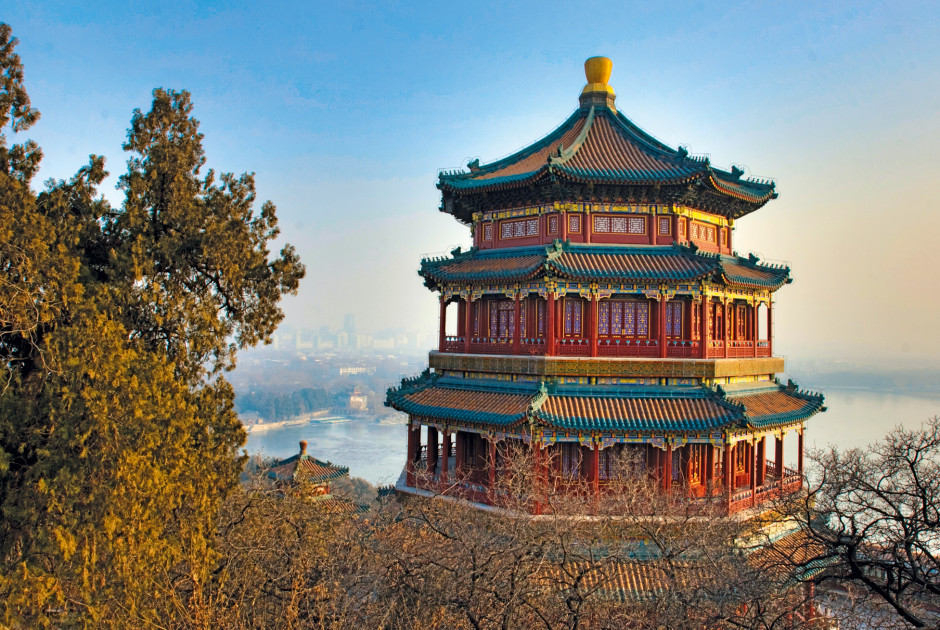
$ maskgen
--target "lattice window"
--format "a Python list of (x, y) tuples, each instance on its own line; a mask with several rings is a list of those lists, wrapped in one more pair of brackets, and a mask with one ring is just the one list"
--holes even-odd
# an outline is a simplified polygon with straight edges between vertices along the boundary
[(535, 218), (536, 219), (530, 219), (526, 221), (526, 235), (529, 236), (539, 235), (539, 219)]
[(580, 444), (567, 442), (561, 444), (561, 466), (563, 476), (574, 480), (580, 476), (581, 460), (581, 449)]
[(628, 217), (628, 233), (634, 235), (642, 235), (646, 233), (647, 221), (646, 217)]
[(626, 217), (615, 216), (610, 218), (610, 224), (611, 232), (616, 233), (628, 233), (628, 222)]
[(633, 300), (603, 300), (598, 305), (598, 335), (602, 337), (616, 337), (639, 338), (647, 337), (649, 332), (649, 303)]
[(610, 304), (606, 302), (598, 303), (598, 335), (605, 336), (609, 335), (610, 327)]
[(678, 227), (679, 237), (684, 238), (686, 234), (686, 223), (684, 219), (680, 219), (678, 222)]
[(689, 484), (701, 484), (702, 454), (703, 445), (699, 444), (691, 444), (689, 451)]
[(736, 339), (746, 339), (746, 305), (737, 305), (736, 312)]
[(659, 235), (665, 236), (670, 234), (671, 230), (671, 221), (669, 217), (659, 217), (658, 222), (658, 231)]
[(502, 339), (511, 339), (514, 335), (514, 326), (515, 312), (514, 301), (510, 300), (501, 300), (498, 302), (499, 322), (498, 337)]
[(636, 335), (639, 337), (647, 337), (649, 333), (649, 303), (636, 303)]
[(500, 238), (505, 239), (512, 238), (513, 234), (513, 223), (506, 221), (500, 224)]
[(468, 308), (472, 308), (473, 336), (478, 337), (480, 336), (480, 318), (481, 310), (480, 305), (482, 304), (478, 301), (468, 303)]
[(520, 337), (526, 338), (527, 332), (526, 325), (527, 319), (528, 299), (522, 299), (520, 306)]
[(721, 229), (720, 234), (721, 246), (726, 246), (727, 242), (727, 230), (725, 229)]
[(558, 234), (558, 218), (557, 214), (549, 217), (548, 224), (548, 228), (549, 234)]
[(521, 237), (526, 236), (527, 227), (525, 221), (518, 221), (513, 223), (514, 234), (512, 235), (515, 237)]
[(488, 336), (493, 336), (497, 333), (498, 329), (497, 327), (498, 319), (497, 303), (493, 302), (489, 302), (489, 309), (490, 321), (489, 325)]
[(667, 337), (675, 339), (680, 339), (682, 335), (682, 309), (683, 303), (678, 301), (667, 302), (666, 307), (666, 333)]
[(573, 214), (568, 216), (568, 231), (572, 233), (581, 233), (581, 214)]
[(582, 302), (578, 299), (566, 299), (564, 307), (565, 320), (564, 327), (564, 332), (565, 336), (581, 337), (582, 327)]
[[(635, 304), (631, 303), (625, 304), (618, 301), (611, 304), (611, 314), (613, 325), (613, 334), (620, 336), (629, 334), (634, 335), (635, 313)], [(629, 323), (625, 325), (624, 310), (627, 310)]]
[(492, 241), (493, 235), (493, 226), (490, 222), (483, 225), (483, 239), (486, 241)]
[(604, 216), (593, 216), (593, 229), (595, 233), (606, 233), (610, 232), (610, 217)]

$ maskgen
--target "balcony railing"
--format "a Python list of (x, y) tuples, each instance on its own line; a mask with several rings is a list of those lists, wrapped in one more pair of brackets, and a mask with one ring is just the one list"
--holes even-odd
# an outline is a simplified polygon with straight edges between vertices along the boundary
[(658, 341), (642, 339), (638, 340), (624, 339), (602, 339), (598, 341), (598, 356), (635, 357), (658, 357), (660, 351)]
[[(644, 357), (655, 358), (661, 356), (659, 339), (624, 339), (606, 338), (597, 340), (597, 357)], [(749, 340), (729, 340), (726, 356), (723, 340), (708, 340), (706, 348), (706, 358), (743, 358), (771, 356), (770, 341), (764, 340), (755, 341)], [(471, 337), (468, 352), (478, 354), (513, 354), (513, 338), (483, 337)], [(701, 354), (701, 340), (669, 339), (666, 343), (666, 356), (670, 358), (699, 358)], [(590, 340), (586, 338), (561, 338), (556, 341), (556, 354), (560, 356), (591, 356)], [(519, 355), (547, 355), (547, 341), (545, 337), (520, 339)], [(468, 350), (464, 336), (446, 336), (442, 351), (448, 353), (462, 353)]]

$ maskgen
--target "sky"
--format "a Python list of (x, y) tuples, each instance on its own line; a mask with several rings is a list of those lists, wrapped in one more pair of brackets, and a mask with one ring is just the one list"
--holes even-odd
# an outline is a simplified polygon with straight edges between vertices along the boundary
[(111, 174), (101, 191), (116, 206), (122, 202), (115, 184), (128, 159), (121, 148), (134, 108), (149, 109), (154, 87), (191, 91), (209, 166), (219, 172), (255, 172), (260, 196), (277, 204), (284, 240), (296, 246), (308, 270), (298, 294), (285, 300), (286, 326), (340, 326), (344, 313), (355, 313), (359, 329), (405, 328), (436, 331), (437, 303), (416, 273), (421, 257), (469, 245), (469, 230), (439, 211), (438, 171), (501, 158), (546, 135), (577, 108), (585, 58), (600, 54), (612, 59), (618, 110), (669, 146), (684, 145), (722, 168), (741, 164), (751, 176), (773, 178), (781, 197), (736, 223), (735, 249), (791, 265), (794, 282), (775, 294), (775, 352), (795, 357), (940, 367), (940, 198), (935, 191), (940, 165), (940, 12), (934, 2), (514, 2), (510, 3), (384, 2), (33, 2), (6, 6), (0, 18), (12, 26), (32, 103), (43, 115), (38, 124), (11, 140), (35, 139), (46, 155), (36, 185), (47, 179), (68, 179), (93, 153), (106, 156)]

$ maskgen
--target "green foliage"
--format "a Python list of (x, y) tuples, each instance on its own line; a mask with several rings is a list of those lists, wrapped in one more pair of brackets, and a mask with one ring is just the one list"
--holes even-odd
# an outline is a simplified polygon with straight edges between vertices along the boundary
[(267, 421), (275, 421), (287, 419), (299, 415), (329, 408), (331, 404), (331, 398), (327, 392), (321, 388), (302, 388), (304, 389), (288, 393), (278, 393), (267, 390), (249, 392), (245, 394), (238, 394), (236, 401), (236, 408), (241, 413), (252, 411), (256, 412)]
[[(273, 256), (268, 245), (279, 235), (274, 206), (266, 202), (256, 214), (253, 176), (200, 174), (205, 159), (188, 92), (156, 89), (149, 113), (135, 111), (124, 149), (132, 152), (121, 185), (126, 197), (121, 209), (112, 209), (96, 190), (106, 175), (103, 157), (95, 156), (69, 181), (50, 181), (38, 195), (29, 186), (42, 154), (31, 142), (8, 146), (5, 134), (0, 139), (0, 485), (0, 623), (26, 627), (90, 625), (162, 624), (180, 579), (198, 592), (215, 564), (214, 529), (219, 507), (236, 484), (244, 461), (237, 453), (246, 438), (234, 410), (234, 392), (221, 374), (233, 366), (236, 350), (268, 339), (282, 317), (278, 304), (281, 294), (294, 292), (305, 270), (289, 245)], [(13, 135), (23, 131), (39, 118), (24, 89), (22, 68), (9, 27), (0, 23), (0, 124)]]

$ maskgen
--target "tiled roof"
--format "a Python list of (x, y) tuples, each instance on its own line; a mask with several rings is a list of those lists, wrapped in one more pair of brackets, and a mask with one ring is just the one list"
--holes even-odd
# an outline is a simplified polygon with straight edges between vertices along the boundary
[(612, 280), (639, 281), (649, 281), (653, 282), (671, 280), (685, 281), (702, 278), (715, 269), (715, 262), (687, 253), (682, 248), (665, 247), (631, 248), (585, 248), (582, 252), (572, 248), (550, 262), (550, 267), (563, 276), (576, 279), (607, 281)]
[(458, 383), (447, 379), (428, 378), (409, 387), (403, 383), (403, 388), (389, 391), (387, 405), (412, 415), (436, 418), (442, 420), (502, 426), (514, 424), (524, 417), (530, 404), (535, 396), (534, 387), (527, 390), (508, 389), (483, 382)]
[(819, 411), (823, 407), (824, 397), (820, 394), (816, 394), (798, 390), (794, 387), (781, 387), (774, 389), (761, 389), (749, 392), (745, 391), (726, 395), (726, 400), (743, 406), (747, 421), (750, 426), (762, 428), (774, 425), (787, 424), (807, 419)]
[(698, 431), (719, 428), (735, 422), (741, 417), (740, 410), (723, 402), (705, 389), (688, 387), (665, 389), (646, 388), (606, 393), (600, 391), (577, 395), (575, 389), (569, 394), (551, 394), (536, 412), (537, 417), (557, 428), (576, 430), (621, 431)]
[(624, 184), (673, 184), (699, 180), (719, 194), (760, 205), (775, 196), (773, 183), (740, 178), (741, 172), (729, 173), (712, 167), (706, 158), (690, 158), (686, 151), (672, 149), (641, 130), (622, 114), (603, 107), (596, 109), (592, 107), (589, 111), (578, 111), (547, 136), (515, 154), (488, 165), (473, 164), (469, 172), (443, 173), (440, 177), (439, 188), (457, 191), (488, 190), (521, 185), (552, 172), (577, 181)]
[(581, 589), (598, 590), (607, 597), (623, 601), (632, 600), (643, 600), (671, 588), (689, 588), (697, 584), (703, 584), (713, 577), (713, 573), (700, 564), (686, 561), (672, 561), (668, 569), (660, 563), (653, 561), (577, 561), (565, 563), (564, 571), (559, 565), (550, 565), (541, 578), (547, 587), (566, 588), (573, 576), (578, 576)]
[(745, 259), (740, 257), (720, 256), (721, 269), (724, 280), (730, 285), (743, 286), (753, 288), (770, 288), (774, 290), (791, 281), (788, 267), (763, 265), (759, 264), (756, 258)]
[(775, 290), (789, 281), (789, 268), (760, 265), (754, 257), (750, 259), (701, 253), (684, 246), (612, 246), (570, 244), (494, 250), (473, 250), (457, 254), (450, 258), (423, 259), (419, 271), (431, 289), (437, 283), (505, 282), (531, 279), (543, 271), (568, 279), (601, 282), (687, 282), (701, 279), (711, 274), (731, 285)]
[(321, 461), (304, 454), (294, 456), (281, 461), (268, 471), (268, 476), (279, 481), (303, 480), (313, 483), (320, 483), (348, 475), (348, 468), (335, 466), (330, 463)]

